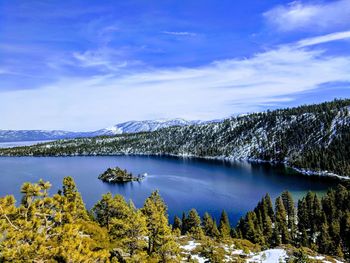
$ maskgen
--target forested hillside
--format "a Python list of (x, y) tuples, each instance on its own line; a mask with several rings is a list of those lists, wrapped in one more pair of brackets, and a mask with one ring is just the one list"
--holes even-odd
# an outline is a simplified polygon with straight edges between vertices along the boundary
[(294, 167), (307, 169), (315, 171), (326, 171), (345, 176), (350, 176), (350, 116), (349, 112), (350, 100), (336, 100), (320, 104), (251, 114), (232, 118), (218, 123), (165, 128), (154, 132), (119, 135), (112, 137), (99, 137), (70, 140), (64, 140), (28, 147), (21, 147), (10, 149), (0, 149), (0, 156), (11, 156), (32, 155), (36, 156), (83, 155), (145, 154), (168, 154), (184, 156), (212, 157), (238, 159), (260, 160), (278, 162), (284, 162)]
[(329, 256), (322, 256), (316, 251), (333, 256), (339, 259), (349, 259), (350, 238), (350, 192), (343, 185), (331, 191), (320, 201), (312, 192), (298, 203), (298, 213), (294, 208), (293, 201), (287, 191), (277, 198), (275, 210), (268, 195), (265, 196), (254, 211), (248, 212), (235, 229), (230, 224), (227, 214), (223, 211), (219, 223), (206, 212), (201, 219), (195, 209), (183, 214), (181, 219), (175, 216), (173, 225), (169, 225), (166, 205), (157, 191), (152, 193), (145, 201), (143, 207), (137, 209), (131, 201), (127, 202), (122, 195), (104, 194), (90, 211), (86, 210), (83, 200), (72, 178), (67, 176), (63, 181), (63, 188), (50, 197), (50, 183), (41, 180), (37, 183), (24, 183), (21, 189), (22, 199), (17, 207), (13, 196), (0, 197), (0, 262), (119, 262), (123, 263), (134, 262), (164, 263), (171, 262), (209, 262), (213, 263), (232, 262), (297, 262), (340, 262)]

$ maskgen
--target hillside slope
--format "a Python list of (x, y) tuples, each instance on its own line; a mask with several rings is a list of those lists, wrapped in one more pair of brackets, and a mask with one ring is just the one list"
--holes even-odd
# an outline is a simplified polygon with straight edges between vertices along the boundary
[(168, 154), (184, 156), (213, 157), (237, 159), (261, 160), (276, 162), (284, 162), (292, 166), (309, 169), (316, 171), (326, 171), (345, 176), (350, 176), (350, 116), (348, 108), (350, 104), (350, 100), (335, 100), (335, 101), (319, 104), (253, 114), (228, 119), (222, 122), (178, 127), (170, 127), (152, 132), (131, 134), (124, 134), (111, 137), (99, 137), (57, 141), (34, 146), (0, 150), (0, 155), (33, 155), (37, 156), (60, 155), (103, 155), (126, 154)]

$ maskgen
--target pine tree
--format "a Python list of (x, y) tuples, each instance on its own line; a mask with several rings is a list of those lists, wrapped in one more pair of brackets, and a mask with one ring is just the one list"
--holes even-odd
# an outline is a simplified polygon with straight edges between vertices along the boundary
[(146, 219), (143, 213), (135, 208), (132, 202), (129, 205), (130, 208), (128, 218), (125, 223), (126, 224), (124, 236), (122, 238), (122, 242), (123, 246), (130, 256), (134, 261), (139, 261), (147, 255), (142, 251), (147, 247), (147, 243), (144, 236), (147, 236), (148, 232), (146, 223)]
[(314, 233), (318, 233), (322, 224), (322, 219), (321, 204), (316, 194), (315, 193), (312, 208), (312, 224), (311, 222), (312, 228), (311, 226), (312, 231), (310, 232)]
[[(74, 220), (72, 213), (68, 208), (75, 207), (74, 203), (75, 199), (67, 200), (68, 198), (57, 194), (52, 197), (48, 197), (49, 183), (41, 181), (35, 184), (24, 184), (22, 188), (23, 200), (19, 208), (14, 207), (15, 201), (13, 197), (0, 198), (0, 233), (6, 228), (6, 236), (3, 237), (2, 243), (0, 260), (7, 262), (45, 262), (54, 260), (62, 262), (70, 261), (79, 262), (88, 261), (107, 260), (109, 256), (108, 246), (106, 241), (108, 241), (107, 233), (95, 223), (90, 220), (82, 218), (72, 222), (62, 220), (62, 218), (70, 218)], [(101, 237), (106, 240), (97, 239), (97, 237)]]
[(257, 217), (255, 213), (256, 212), (248, 212), (244, 220), (243, 233), (243, 237), (253, 242), (253, 243), (257, 243), (262, 245), (266, 244), (265, 243), (264, 237), (257, 224)]
[(76, 185), (72, 177), (65, 177), (63, 180), (63, 196), (66, 198), (69, 205), (69, 210), (72, 217), (70, 220), (82, 219), (86, 220), (89, 218), (88, 215), (86, 208), (81, 196), (76, 187)]
[(230, 224), (227, 213), (223, 210), (221, 215), (220, 220), (219, 229), (221, 237), (225, 239), (226, 238), (230, 237)]
[(288, 191), (284, 191), (281, 195), (281, 196), (283, 203), (284, 206), (286, 210), (287, 216), (288, 227), (292, 241), (296, 236), (296, 232), (297, 228), (296, 223), (296, 215), (294, 203), (292, 196)]
[(188, 230), (187, 221), (186, 213), (184, 212), (183, 212), (181, 221), (182, 223), (181, 234), (184, 235), (186, 234)]
[(199, 239), (201, 238), (203, 233), (202, 231), (201, 224), (201, 220), (196, 210), (195, 209), (191, 209), (186, 220), (186, 226), (188, 229), (188, 233), (192, 235), (196, 238)]
[(214, 223), (212, 217), (208, 214), (210, 213), (205, 212), (202, 220), (202, 225), (204, 233), (207, 236), (212, 236), (212, 235), (211, 231)]
[(149, 235), (148, 236), (148, 255), (157, 257), (162, 262), (166, 262), (170, 259), (177, 256), (179, 249), (177, 244), (174, 239), (170, 226), (168, 225), (167, 210), (166, 206), (164, 202), (159, 195), (158, 191), (154, 191), (146, 200), (143, 208), (142, 209), (143, 214), (146, 216), (146, 221)]
[(269, 245), (273, 244), (273, 234), (272, 221), (270, 217), (268, 216), (264, 219), (263, 224), (263, 234), (265, 238), (267, 244)]
[(100, 225), (107, 228), (109, 231), (110, 227), (110, 223), (112, 218), (116, 213), (116, 208), (114, 205), (113, 198), (111, 193), (108, 193), (103, 195), (101, 200), (96, 203), (92, 210), (95, 216), (95, 218)]
[(328, 226), (327, 222), (324, 222), (321, 226), (319, 236), (317, 240), (318, 249), (321, 253), (328, 254), (331, 246), (331, 240), (330, 236), (328, 232)]
[(123, 247), (124, 239), (128, 230), (128, 224), (130, 220), (134, 220), (130, 217), (133, 208), (126, 202), (123, 196), (119, 195), (115, 195), (111, 203), (109, 214), (110, 217), (109, 230), (110, 237), (115, 247), (119, 246)]
[(280, 197), (279, 196), (276, 200), (275, 207), (276, 205), (275, 212), (275, 227), (278, 231), (278, 233), (281, 237), (281, 242), (284, 244), (288, 244), (290, 241), (290, 237), (288, 229), (287, 217), (287, 213), (283, 204), (282, 198)]
[(212, 228), (210, 232), (211, 232), (211, 236), (214, 238), (218, 238), (220, 235), (220, 233), (218, 229), (216, 221), (214, 219), (213, 223)]
[(171, 229), (176, 230), (180, 230), (181, 232), (182, 227), (182, 223), (181, 219), (177, 216), (175, 216), (174, 219), (173, 228)]
[(264, 198), (264, 208), (267, 214), (270, 218), (272, 221), (274, 218), (274, 212), (272, 202), (270, 197), (268, 193), (267, 193)]

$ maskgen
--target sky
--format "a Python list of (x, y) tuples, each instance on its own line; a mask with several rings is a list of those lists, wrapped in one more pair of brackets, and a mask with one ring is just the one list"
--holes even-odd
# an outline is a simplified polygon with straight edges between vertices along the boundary
[(0, 0), (0, 129), (56, 129), (76, 131), (89, 131), (111, 126), (122, 121), (174, 118), (183, 118), (191, 120), (205, 120), (218, 119), (239, 114), (300, 105), (350, 97), (350, 0), (309, 1), (255, 0), (185, 0), (120, 0), (116, 1), (90, 0), (45, 1), (41, 0)]

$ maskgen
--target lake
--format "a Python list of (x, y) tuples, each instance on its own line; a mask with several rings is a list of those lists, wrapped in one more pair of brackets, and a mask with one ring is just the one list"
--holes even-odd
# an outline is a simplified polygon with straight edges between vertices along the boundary
[[(336, 185), (338, 181), (332, 178), (318, 177), (313, 177), (301, 175), (281, 166), (272, 166), (268, 164), (254, 164), (246, 162), (234, 162), (207, 160), (192, 158), (185, 158), (146, 156), (96, 156), (92, 157), (0, 157), (0, 196), (13, 193), (18, 201), (21, 197), (20, 188), (23, 182), (36, 182), (41, 178), (52, 183), (51, 193), (55, 193), (61, 187), (64, 176), (72, 176), (88, 208), (92, 207), (101, 197), (105, 193), (121, 194), (127, 199), (132, 199), (137, 207), (142, 207), (144, 200), (157, 188), (168, 205), (171, 222), (175, 214), (181, 217), (182, 212), (195, 208), (202, 215), (206, 210), (218, 219), (222, 210), (225, 209), (228, 213), (231, 223), (235, 224), (239, 218), (249, 210), (253, 209), (262, 196), (267, 192), (275, 199), (283, 190), (288, 189), (296, 199), (310, 190), (323, 194), (327, 188)], [(100, 181), (97, 177), (109, 167), (116, 166), (126, 169), (134, 174), (146, 173), (149, 175), (141, 182), (134, 182), (118, 185), (111, 185)]]

